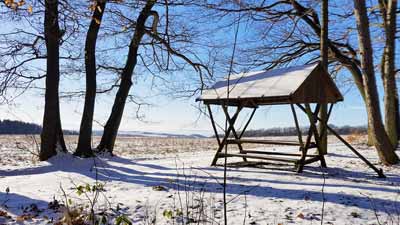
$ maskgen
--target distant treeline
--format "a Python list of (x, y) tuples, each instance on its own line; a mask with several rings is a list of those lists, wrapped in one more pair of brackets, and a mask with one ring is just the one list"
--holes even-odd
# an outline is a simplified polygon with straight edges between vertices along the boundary
[[(20, 121), (6, 120), (0, 120), (0, 135), (13, 134), (40, 134), (42, 129), (43, 128), (39, 125), (32, 123), (28, 123)], [(64, 134), (69, 135), (73, 135), (78, 133), (74, 131), (73, 131), (64, 130)]]
[[(275, 128), (262, 129), (250, 130), (246, 131), (243, 136), (250, 137), (272, 136), (293, 136), (297, 135), (297, 132), (295, 127), (277, 127)], [(335, 126), (330, 124), (329, 126), (331, 127), (340, 134), (344, 135), (351, 134), (367, 134), (367, 127), (365, 126), (339, 126), (341, 127)], [(308, 130), (308, 127), (303, 127), (299, 130), (301, 130), (303, 134), (307, 134)]]

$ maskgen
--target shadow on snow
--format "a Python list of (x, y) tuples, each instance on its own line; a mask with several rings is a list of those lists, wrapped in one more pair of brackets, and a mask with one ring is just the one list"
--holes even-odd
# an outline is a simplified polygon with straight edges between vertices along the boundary
[[(179, 166), (168, 167), (150, 163), (146, 163), (147, 159), (128, 159), (116, 156), (112, 157), (89, 159), (77, 158), (67, 155), (57, 156), (49, 160), (47, 165), (8, 171), (0, 170), (0, 176), (19, 176), (40, 174), (56, 172), (73, 173), (96, 179), (96, 169), (97, 171), (97, 179), (101, 181), (115, 181), (148, 186), (162, 185), (170, 189), (181, 190), (181, 186), (188, 185), (199, 189), (204, 188), (209, 192), (220, 193), (222, 188), (218, 181), (222, 182), (222, 176), (212, 176), (213, 172), (221, 172), (223, 168), (209, 167), (197, 167), (183, 169)], [(235, 168), (229, 167), (228, 172), (229, 179), (227, 193), (236, 195), (244, 193), (258, 197), (287, 199), (300, 201), (308, 197), (313, 201), (323, 201), (320, 191), (306, 189), (310, 188), (321, 187), (323, 181), (320, 169), (316, 167), (306, 167), (306, 171), (299, 175), (291, 171), (279, 169), (256, 169), (248, 168), (239, 170)], [(328, 168), (324, 170), (327, 178), (330, 182), (325, 184), (325, 188), (351, 188), (366, 191), (374, 191), (385, 192), (389, 194), (397, 194), (398, 190), (381, 186), (370, 186), (364, 178), (372, 179), (382, 184), (393, 186), (398, 186), (400, 182), (399, 176), (394, 174), (386, 174), (388, 178), (384, 180), (373, 177), (373, 172), (366, 169), (367, 172), (351, 171), (341, 168)], [(325, 201), (332, 203), (389, 213), (397, 212), (400, 205), (396, 199), (390, 200), (365, 195), (357, 196), (341, 192), (337, 193), (324, 192)], [(320, 182), (305, 182), (293, 180), (289, 181), (273, 179), (250, 177), (235, 177), (233, 173), (239, 173), (246, 175), (246, 173), (258, 173), (301, 177), (320, 178)], [(10, 199), (20, 202), (32, 202), (39, 201), (15, 194), (10, 194)], [(294, 185), (303, 189), (272, 188), (268, 184)], [(350, 180), (358, 183), (354, 185), (344, 184), (334, 184), (331, 180)], [(6, 194), (0, 192), (0, 202)], [(134, 165), (135, 169), (126, 167), (126, 165)], [(355, 180), (363, 177), (363, 180)]]

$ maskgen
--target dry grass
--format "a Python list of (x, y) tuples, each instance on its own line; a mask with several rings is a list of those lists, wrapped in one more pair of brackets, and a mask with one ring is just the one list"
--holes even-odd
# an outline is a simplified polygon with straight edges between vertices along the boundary
[(349, 135), (346, 135), (346, 140), (352, 144), (360, 144), (367, 143), (367, 135), (358, 133), (353, 133)]
[[(198, 139), (194, 138), (177, 138), (155, 137), (128, 137), (125, 136), (117, 138), (116, 145), (114, 151), (115, 155), (142, 157), (152, 155), (159, 157), (169, 155), (173, 155), (181, 153), (199, 153), (209, 151), (214, 151), (218, 148), (217, 141), (213, 138), (202, 138)], [(40, 139), (39, 135), (34, 136), (26, 135), (0, 135), (0, 148), (3, 154), (9, 154), (13, 157), (0, 157), (0, 165), (9, 165), (16, 162), (23, 163), (28, 162), (32, 163), (36, 159), (33, 154), (38, 151), (38, 145), (40, 145)], [(357, 144), (361, 144), (366, 143), (367, 138), (366, 135), (358, 134), (353, 134), (351, 135), (344, 136), (350, 143)], [(78, 136), (65, 136), (66, 144), (69, 151), (73, 152), (76, 147)], [(268, 137), (268, 139), (282, 140), (283, 139), (296, 141), (298, 137), (292, 136), (290, 137)], [(101, 138), (97, 136), (93, 138), (93, 146), (97, 146)], [(245, 148), (249, 149), (261, 146), (255, 144), (245, 144)], [(337, 139), (333, 136), (329, 136), (328, 141), (330, 143), (336, 143)], [(235, 144), (229, 146), (234, 151), (238, 148)], [(12, 162), (11, 163), (10, 158), (17, 159)]]

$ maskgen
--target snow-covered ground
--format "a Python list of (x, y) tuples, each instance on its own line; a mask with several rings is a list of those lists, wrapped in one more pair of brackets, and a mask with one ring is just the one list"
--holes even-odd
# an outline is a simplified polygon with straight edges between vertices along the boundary
[[(14, 146), (15, 140), (7, 142), (3, 137), (0, 146), (0, 224), (24, 223), (29, 224), (44, 224), (57, 221), (63, 214), (54, 199), (71, 207), (86, 206), (88, 199), (92, 199), (92, 193), (86, 192), (80, 195), (76, 189), (81, 185), (100, 183), (105, 187), (100, 193), (95, 209), (97, 214), (104, 211), (110, 215), (124, 215), (135, 224), (180, 224), (191, 221), (195, 224), (205, 224), (205, 220), (212, 224), (223, 224), (222, 182), (223, 167), (209, 167), (214, 152), (215, 142), (207, 139), (187, 140), (175, 140), (151, 139), (153, 144), (147, 146), (148, 151), (135, 152), (135, 146), (130, 152), (128, 142), (134, 143), (145, 139), (125, 139), (124, 151), (120, 147), (115, 157), (102, 156), (94, 159), (83, 159), (75, 158), (68, 154), (59, 155), (46, 162), (38, 162), (30, 159), (30, 153)], [(228, 224), (321, 224), (322, 210), (324, 205), (323, 224), (400, 224), (400, 201), (399, 197), (400, 173), (400, 166), (383, 167), (387, 179), (380, 179), (342, 144), (331, 141), (329, 145), (329, 154), (326, 159), (329, 168), (322, 170), (317, 163), (308, 165), (302, 174), (294, 173), (292, 165), (264, 165), (259, 168), (249, 167), (228, 167), (227, 195)], [(375, 151), (363, 145), (356, 145), (362, 154), (376, 164), (377, 160)], [(268, 151), (297, 151), (289, 147), (268, 147)], [(166, 154), (162, 146), (169, 143), (177, 145), (177, 150), (170, 149)], [(178, 149), (183, 147), (187, 150)]]

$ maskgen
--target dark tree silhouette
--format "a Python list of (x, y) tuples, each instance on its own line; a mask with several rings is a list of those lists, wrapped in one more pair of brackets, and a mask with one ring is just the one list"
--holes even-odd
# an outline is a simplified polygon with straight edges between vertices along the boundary
[(86, 80), (86, 87), (84, 108), (81, 121), (78, 143), (75, 155), (86, 157), (93, 156), (92, 147), (92, 130), (94, 111), (95, 107), (96, 89), (97, 88), (96, 81), (97, 74), (96, 61), (96, 45), (98, 34), (103, 16), (106, 5), (106, 0), (96, 1), (92, 4), (95, 4), (91, 22), (88, 29), (86, 37), (85, 48), (85, 58)]
[(59, 49), (61, 34), (58, 22), (58, 0), (45, 0), (44, 31), (47, 52), (46, 65), (46, 79), (45, 102), (43, 121), (43, 129), (41, 135), (41, 146), (39, 156), (40, 160), (45, 160), (57, 154), (57, 151), (67, 151), (63, 135), (60, 116), (59, 95), (59, 82), (60, 78), (59, 59)]

